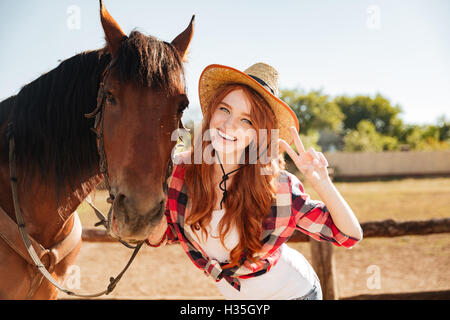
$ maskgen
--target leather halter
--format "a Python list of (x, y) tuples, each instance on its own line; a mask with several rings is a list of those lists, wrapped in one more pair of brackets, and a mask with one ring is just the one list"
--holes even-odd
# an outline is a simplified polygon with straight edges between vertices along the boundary
[[(108, 234), (111, 234), (111, 227), (109, 221), (111, 221), (112, 210), (113, 206), (114, 196), (111, 192), (111, 187), (109, 181), (109, 177), (107, 167), (107, 162), (106, 153), (104, 147), (103, 131), (104, 125), (105, 94), (104, 89), (104, 82), (107, 74), (113, 62), (111, 61), (103, 73), (97, 96), (97, 104), (94, 111), (85, 115), (86, 118), (91, 118), (95, 117), (94, 127), (90, 129), (96, 134), (97, 142), (97, 148), (100, 160), (99, 164), (100, 172), (104, 178), (105, 185), (109, 193), (109, 196), (107, 202), (111, 204), (110, 208), (108, 212), (107, 219), (88, 199), (88, 203), (93, 209), (100, 221), (95, 224), (95, 226), (102, 225), (106, 228)], [(136, 246), (131, 245), (120, 239), (117, 239), (128, 248), (136, 249)], [(99, 131), (96, 130), (99, 125)]]
[[(75, 247), (81, 242), (82, 228), (81, 223), (79, 218), (77, 212), (74, 212), (73, 218), (73, 225), (69, 234), (61, 241), (48, 249), (44, 248), (41, 244), (30, 236), (30, 241), (38, 256), (41, 261), (45, 255), (49, 257), (48, 264), (46, 267), (49, 273), (53, 272), (57, 264), (76, 248)], [(15, 221), (0, 207), (0, 238), (4, 241), (31, 266), (36, 265), (27, 250), (23, 241), (22, 240), (20, 232)], [(44, 276), (39, 273), (31, 278), (30, 288), (25, 299), (31, 298), (35, 293), (41, 284)]]

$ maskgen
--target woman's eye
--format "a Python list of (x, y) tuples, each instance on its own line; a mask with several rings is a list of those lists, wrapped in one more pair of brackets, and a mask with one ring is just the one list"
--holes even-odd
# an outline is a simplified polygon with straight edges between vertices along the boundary
[(229, 110), (228, 109), (224, 107), (220, 107), (220, 110), (222, 110), (228, 113), (229, 113)]
[(252, 126), (253, 124), (250, 120), (246, 119), (243, 119), (241, 120)]

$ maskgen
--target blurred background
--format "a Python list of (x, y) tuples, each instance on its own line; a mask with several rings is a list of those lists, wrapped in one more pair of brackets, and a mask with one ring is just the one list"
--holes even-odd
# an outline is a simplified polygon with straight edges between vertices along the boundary
[[(183, 118), (186, 127), (194, 128), (202, 119), (198, 99), (198, 78), (207, 64), (218, 63), (244, 70), (255, 62), (268, 62), (280, 72), (281, 98), (293, 108), (300, 122), (300, 133), (306, 147), (313, 147), (324, 152), (330, 164), (330, 172), (338, 189), (350, 205), (361, 223), (393, 219), (397, 221), (426, 221), (450, 218), (450, 49), (450, 2), (445, 0), (417, 1), (307, 1), (291, 0), (269, 1), (219, 1), (132, 1), (104, 0), (106, 7), (127, 34), (135, 29), (169, 42), (187, 26), (192, 15), (196, 14), (195, 31), (186, 68), (186, 76), (190, 105)], [(98, 1), (64, 0), (17, 1), (1, 0), (0, 5), (0, 71), (0, 100), (15, 94), (25, 85), (77, 53), (102, 47), (105, 42), (99, 18)], [(382, 236), (367, 237), (352, 250), (336, 249), (333, 258), (335, 298), (401, 293), (440, 292), (441, 297), (449, 297), (450, 283), (450, 234), (432, 232), (426, 235)], [(221, 298), (214, 283), (193, 266), (177, 245), (164, 248), (145, 248), (111, 296), (138, 298)], [(94, 291), (106, 284), (108, 277), (121, 269), (129, 253), (117, 243), (99, 243), (85, 241), (70, 286), (81, 286), (82, 291)], [(83, 203), (78, 211), (86, 228), (93, 228), (94, 215)], [(310, 262), (313, 258), (309, 243), (293, 242), (292, 246), (302, 252)], [(98, 190), (93, 196), (98, 208), (107, 209), (104, 191)], [(319, 198), (306, 181), (302, 180), (311, 197)], [(288, 161), (288, 170), (301, 176)]]

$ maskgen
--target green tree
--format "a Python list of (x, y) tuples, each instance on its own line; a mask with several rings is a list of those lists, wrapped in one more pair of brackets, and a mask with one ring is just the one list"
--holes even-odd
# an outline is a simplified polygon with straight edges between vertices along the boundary
[(307, 135), (310, 130), (317, 130), (328, 129), (336, 132), (340, 131), (344, 115), (336, 104), (330, 99), (328, 95), (323, 94), (320, 90), (313, 90), (308, 93), (306, 93), (298, 89), (290, 90), (284, 89), (286, 90), (281, 90), (280, 98), (288, 104), (293, 110), (299, 120), (300, 126), (300, 133)]
[(405, 124), (399, 117), (402, 111), (400, 105), (392, 105), (388, 99), (378, 93), (374, 97), (361, 95), (352, 96), (342, 95), (332, 99), (320, 90), (313, 90), (307, 93), (299, 89), (285, 90), (281, 91), (281, 99), (290, 105), (299, 120), (302, 138), (316, 148), (324, 150), (367, 151), (376, 151), (405, 149), (406, 144), (410, 150), (434, 150), (450, 148), (450, 123), (443, 114), (438, 118), (436, 125), (417, 125)]
[(374, 125), (377, 132), (385, 135), (398, 136), (401, 132), (403, 128), (403, 123), (398, 117), (402, 110), (399, 105), (392, 106), (389, 100), (385, 98), (380, 94), (376, 94), (375, 98), (359, 95), (353, 97), (345, 96), (338, 96), (333, 100), (339, 107), (345, 117), (343, 121), (344, 129), (347, 131), (356, 129), (361, 120), (368, 120)]
[(446, 119), (446, 115), (444, 114), (437, 118), (437, 125), (439, 129), (439, 140), (442, 141), (446, 141), (450, 140), (450, 121), (447, 121)]
[(450, 138), (445, 139), (448, 133), (447, 128), (448, 124), (434, 126), (436, 125), (407, 125), (404, 131), (404, 142), (410, 146), (411, 150), (441, 150), (450, 148)]
[(393, 150), (397, 148), (398, 142), (395, 137), (386, 136), (381, 134), (377, 132), (375, 126), (371, 121), (367, 120), (361, 120), (357, 125), (356, 130), (351, 130), (345, 135), (344, 140), (345, 145), (344, 147), (344, 151), (354, 152), (357, 151), (374, 152), (378, 152), (386, 150)]

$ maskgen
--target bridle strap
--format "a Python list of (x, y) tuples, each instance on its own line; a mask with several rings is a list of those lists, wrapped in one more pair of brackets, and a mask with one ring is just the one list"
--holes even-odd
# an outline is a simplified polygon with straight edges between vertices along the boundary
[[(112, 64), (112, 61), (107, 67), (103, 73), (98, 92), (97, 97), (97, 103), (96, 107), (93, 112), (84, 115), (87, 118), (91, 118), (95, 117), (94, 127), (90, 129), (96, 134), (97, 142), (97, 147), (100, 159), (99, 165), (100, 169), (100, 173), (104, 176), (105, 185), (110, 194), (111, 202), (115, 199), (111, 193), (111, 187), (109, 181), (109, 177), (107, 167), (107, 162), (105, 150), (104, 145), (103, 130), (104, 126), (104, 120), (105, 98), (104, 83), (105, 79)], [(99, 131), (96, 130), (99, 125)]]
[[(112, 204), (114, 200), (114, 196), (111, 192), (111, 188), (109, 180), (107, 160), (104, 144), (103, 132), (104, 130), (104, 121), (105, 99), (104, 83), (114, 59), (107, 67), (103, 73), (97, 96), (97, 105), (93, 112), (84, 115), (87, 118), (91, 118), (95, 117), (94, 127), (90, 129), (96, 134), (97, 144), (97, 148), (99, 155), (99, 166), (100, 172), (103, 176), (105, 185), (109, 193), (109, 197), (106, 201), (111, 204), (111, 206), (108, 212), (107, 218), (93, 205), (91, 201), (87, 201), (99, 219), (95, 226), (103, 225), (109, 234), (112, 226), (108, 225), (112, 214)], [(129, 249), (136, 249), (138, 245), (134, 246), (120, 239), (117, 240)], [(100, 129), (97, 131), (97, 126)]]

